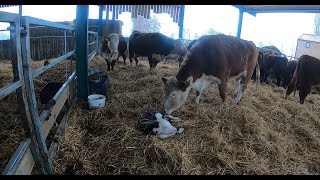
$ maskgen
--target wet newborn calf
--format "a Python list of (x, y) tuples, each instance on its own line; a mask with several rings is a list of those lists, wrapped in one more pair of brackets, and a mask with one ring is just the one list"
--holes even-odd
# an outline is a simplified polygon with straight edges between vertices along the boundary
[(152, 112), (145, 112), (140, 115), (138, 119), (138, 126), (141, 131), (145, 134), (154, 134), (158, 135), (160, 139), (165, 139), (169, 137), (173, 136), (177, 133), (182, 133), (184, 130), (184, 128), (180, 128), (178, 129), (174, 127), (170, 124), (169, 120), (165, 119), (166, 118), (170, 118), (171, 122), (176, 121), (181, 121), (181, 119), (176, 117), (171, 116), (167, 116), (163, 117), (161, 113), (154, 111), (150, 111)]

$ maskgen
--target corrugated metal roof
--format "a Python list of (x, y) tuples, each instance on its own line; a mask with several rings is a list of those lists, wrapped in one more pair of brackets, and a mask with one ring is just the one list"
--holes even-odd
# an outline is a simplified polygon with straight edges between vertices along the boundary
[(232, 5), (237, 8), (253, 15), (254, 15), (257, 13), (275, 13), (286, 12), (299, 13), (297, 12), (306, 13), (320, 13), (320, 5)]
[(309, 34), (304, 34), (299, 37), (300, 40), (311, 41), (316, 42), (320, 42), (320, 36)]
[(150, 17), (150, 12), (152, 8), (153, 12), (154, 13), (159, 14), (163, 13), (167, 13), (170, 14), (171, 18), (173, 18), (173, 21), (177, 23), (180, 19), (180, 5), (106, 5), (105, 7), (104, 5), (104, 10), (115, 12), (115, 19), (118, 19), (119, 14), (120, 14), (123, 12), (131, 12), (131, 17), (134, 18), (136, 18), (138, 14), (139, 15), (143, 16), (145, 18), (149, 19)]
[(17, 5), (0, 5), (0, 8), (2, 8), (14, 6), (19, 6)]

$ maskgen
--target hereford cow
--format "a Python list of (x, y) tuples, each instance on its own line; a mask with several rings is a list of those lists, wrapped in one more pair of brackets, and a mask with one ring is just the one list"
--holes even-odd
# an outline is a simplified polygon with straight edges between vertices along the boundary
[(261, 64), (260, 68), (261, 72), (261, 82), (266, 82), (268, 75), (270, 74), (275, 76), (277, 81), (277, 86), (283, 85), (282, 86), (282, 87), (286, 87), (288, 85), (289, 81), (287, 75), (286, 77), (286, 72), (288, 61), (287, 57), (285, 56), (267, 55), (269, 56), (264, 57), (264, 59)]
[(297, 63), (296, 69), (293, 77), (287, 88), (285, 99), (294, 91), (295, 96), (295, 92), (298, 88), (299, 92), (300, 103), (303, 104), (308, 94), (312, 91), (318, 94), (320, 94), (319, 90), (320, 88), (320, 60), (314, 57), (307, 55), (302, 55), (299, 59)]
[(119, 58), (121, 55), (124, 60), (124, 64), (125, 64), (126, 54), (125, 55), (127, 48), (127, 44), (122, 35), (113, 33), (114, 34), (111, 34), (104, 39), (102, 43), (102, 49), (101, 47), (102, 54), (106, 61), (108, 66), (108, 71), (110, 71), (110, 67), (111, 65), (111, 70), (113, 70), (115, 63)]
[(165, 100), (164, 105), (164, 109), (165, 113), (170, 114), (181, 106), (186, 100), (191, 88), (195, 89), (197, 96), (195, 100), (196, 105), (199, 106), (200, 97), (203, 91), (208, 88), (214, 83), (218, 83), (220, 97), (224, 103), (226, 99), (228, 78), (236, 80), (235, 91), (237, 105), (238, 104), (244, 92), (251, 77), (255, 67), (257, 67), (257, 79), (259, 79), (259, 66), (257, 62), (258, 52), (254, 43), (250, 41), (243, 40), (229, 35), (208, 35), (202, 37), (193, 45), (187, 58), (182, 64), (176, 76), (172, 76), (167, 78), (163, 77), (162, 80), (165, 84), (164, 91)]
[(188, 51), (181, 40), (175, 40), (164, 35), (160, 33), (142, 33), (138, 31), (133, 31), (129, 38), (129, 53), (130, 63), (132, 63), (132, 58), (134, 58), (137, 66), (138, 64), (138, 59), (136, 58), (143, 56), (148, 58), (150, 67), (150, 70), (154, 69), (158, 63), (164, 59), (167, 55), (171, 54), (175, 54), (179, 55), (179, 61), (183, 61), (186, 57), (188, 53)]

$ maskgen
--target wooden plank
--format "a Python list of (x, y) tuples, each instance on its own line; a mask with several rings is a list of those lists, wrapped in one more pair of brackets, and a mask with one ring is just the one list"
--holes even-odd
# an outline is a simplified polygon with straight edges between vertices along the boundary
[(32, 155), (30, 148), (30, 145), (26, 152), (23, 158), (14, 174), (15, 175), (30, 175), (35, 164), (35, 162)]
[[(22, 161), (25, 154), (29, 148), (29, 147), (31, 143), (31, 139), (30, 138), (26, 138), (24, 139), (23, 139), (19, 146), (11, 158), (5, 169), (2, 174), (3, 175), (12, 175), (16, 172), (17, 168)], [(30, 150), (31, 159), (32, 157), (31, 151)]]
[(70, 52), (69, 52), (66, 54), (57, 58), (56, 58), (50, 62), (47, 66), (43, 66), (39, 68), (38, 68), (32, 72), (33, 79), (34, 78), (38, 76), (54, 66), (63, 61), (66, 60), (66, 59), (74, 54), (75, 50), (74, 50)]
[(22, 83), (21, 81), (16, 81), (18, 82), (13, 82), (8, 84), (0, 89), (0, 100), (7, 96), (8, 95), (13, 92), (20, 87), (21, 87)]
[(50, 146), (49, 151), (50, 158), (54, 158), (56, 150), (58, 149), (60, 140), (63, 139), (63, 136), (65, 132), (65, 128), (67, 123), (68, 122), (70, 113), (72, 112), (74, 107), (76, 98), (72, 98), (72, 99), (66, 109), (66, 113), (65, 113), (63, 118), (62, 119), (60, 124), (59, 125), (55, 135), (53, 141)]
[(40, 25), (45, 26), (57, 28), (61, 29), (70, 30), (74, 30), (76, 29), (72, 26), (70, 25), (60, 24), (62, 23), (57, 23), (36, 18), (28, 16), (24, 16), (30, 24)]
[(45, 138), (45, 140), (48, 135), (60, 112), (69, 95), (69, 87), (67, 86), (65, 90), (64, 90), (59, 98), (60, 99), (57, 99), (56, 103), (53, 107), (51, 113), (51, 117), (50, 115), (49, 120), (44, 122), (41, 126), (41, 130), (44, 138)]

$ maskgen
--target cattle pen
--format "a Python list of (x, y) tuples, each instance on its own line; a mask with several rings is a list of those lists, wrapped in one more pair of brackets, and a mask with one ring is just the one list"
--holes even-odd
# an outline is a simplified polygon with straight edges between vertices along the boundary
[[(296, 103), (297, 98), (291, 96), (286, 102), (282, 97), (285, 89), (263, 84), (257, 90), (254, 83), (250, 83), (243, 103), (239, 106), (235, 105), (232, 98), (227, 99), (227, 104), (221, 105), (216, 86), (204, 93), (203, 101), (196, 111), (189, 98), (186, 106), (176, 113), (185, 119), (181, 124), (175, 124), (186, 128), (186, 133), (164, 141), (152, 136), (143, 135), (135, 128), (137, 115), (147, 109), (161, 109), (162, 87), (161, 77), (173, 75), (178, 71), (177, 62), (168, 60), (159, 64), (158, 72), (154, 74), (149, 73), (146, 60), (134, 67), (117, 63), (114, 72), (109, 74), (112, 79), (111, 96), (105, 108), (94, 110), (87, 110), (76, 100), (86, 100), (88, 93), (88, 71), (89, 67), (106, 69), (106, 63), (99, 57), (100, 43), (102, 35), (102, 11), (112, 9), (116, 6), (100, 6), (98, 32), (88, 31), (88, 6), (78, 5), (77, 10), (77, 19), (75, 27), (18, 14), (0, 12), (0, 22), (9, 22), (12, 69), (13, 82), (0, 87), (0, 104), (6, 114), (11, 107), (12, 94), (16, 93), (16, 99), (22, 126), (16, 134), (23, 134), (10, 141), (0, 141), (4, 147), (7, 142), (14, 151), (8, 161), (0, 153), (1, 166), (5, 166), (2, 175), (38, 174), (188, 174), (319, 174), (320, 170), (319, 111), (320, 99), (319, 95), (310, 95), (305, 106)], [(50, 28), (60, 31), (56, 38), (64, 39), (58, 45), (60, 53), (58, 57), (50, 57), (49, 64), (43, 66), (43, 61), (33, 62), (31, 56), (37, 56), (29, 46), (32, 39), (42, 38), (31, 36), (30, 30), (43, 27)], [(63, 81), (62, 86), (50, 101), (44, 105), (39, 102), (39, 89), (54, 79)], [(179, 24), (179, 38), (182, 39), (183, 13), (179, 6), (159, 6), (154, 7), (157, 12), (170, 12)], [(133, 11), (133, 16), (142, 15), (148, 18), (148, 13), (143, 14), (143, 9), (149, 9), (153, 5), (140, 6), (118, 5), (119, 9), (113, 10), (113, 20), (121, 10)], [(68, 46), (68, 36), (73, 39), (75, 46)], [(2, 70), (0, 65), (0, 86), (3, 82), (1, 74)], [(245, 8), (239, 6), (241, 13), (246, 12)], [(76, 62), (70, 59), (76, 54)], [(11, 146), (14, 142), (19, 145)]]

